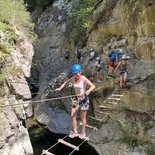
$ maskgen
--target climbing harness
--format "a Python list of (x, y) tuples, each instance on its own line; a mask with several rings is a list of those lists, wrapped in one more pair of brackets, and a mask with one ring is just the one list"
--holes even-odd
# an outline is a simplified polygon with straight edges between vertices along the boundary
[[(67, 134), (64, 138), (60, 139), (57, 140), (59, 141), (46, 150), (43, 150), (41, 155), (55, 155), (52, 153), (48, 151), (50, 150), (55, 146), (60, 143), (65, 145), (73, 149), (69, 155), (72, 155), (75, 151), (79, 151), (81, 144), (82, 146), (84, 142), (89, 141), (89, 139), (94, 132), (102, 125), (104, 120), (106, 119), (104, 118), (100, 119), (90, 116), (89, 117), (89, 118), (99, 121), (99, 124), (98, 122), (97, 127), (86, 124), (86, 127), (92, 129), (92, 130), (88, 136), (78, 145), (77, 146), (70, 143), (66, 141), (65, 142), (65, 138), (69, 137), (68, 136)], [(118, 104), (119, 101), (121, 101), (122, 96), (123, 98), (124, 92), (120, 94), (119, 94), (115, 92), (107, 99), (109, 104), (114, 105)], [(101, 111), (97, 111), (95, 110), (96, 113), (99, 113), (105, 116), (107, 116), (108, 119), (104, 122), (107, 122), (108, 121), (110, 117), (109, 113), (106, 113)], [(105, 106), (99, 106), (100, 109), (104, 108), (108, 108)], [(97, 90), (102, 88), (103, 86), (100, 87), (94, 90), (94, 91), (98, 91)], [(81, 121), (80, 124), (81, 125), (82, 125)]]

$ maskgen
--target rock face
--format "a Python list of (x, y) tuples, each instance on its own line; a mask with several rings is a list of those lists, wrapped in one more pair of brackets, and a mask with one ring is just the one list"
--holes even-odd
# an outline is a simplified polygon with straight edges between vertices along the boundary
[[(109, 10), (110, 14), (104, 14), (100, 16), (108, 20), (100, 21), (95, 30), (93, 30), (89, 36), (88, 43), (91, 46), (103, 46), (103, 54), (105, 58), (107, 49), (111, 49), (115, 46), (123, 48), (126, 54), (131, 55), (131, 60), (128, 60), (135, 66), (129, 72), (129, 78), (131, 82), (135, 85), (137, 83), (141, 83), (137, 86), (134, 86), (133, 91), (139, 93), (137, 100), (133, 99), (132, 104), (136, 103), (138, 105), (143, 105), (142, 101), (149, 104), (153, 103), (154, 97), (147, 92), (154, 92), (153, 86), (148, 88), (148, 84), (150, 87), (149, 77), (154, 75), (155, 71), (154, 67), (155, 65), (155, 60), (154, 53), (155, 55), (154, 46), (155, 36), (154, 32), (155, 24), (155, 19), (153, 14), (155, 7), (154, 1), (147, 1), (146, 0), (140, 1), (129, 1), (128, 2), (122, 1), (116, 1), (111, 10)], [(130, 106), (131, 101), (128, 99), (132, 96), (124, 99), (124, 101)], [(144, 95), (147, 96), (146, 98), (140, 97)], [(152, 84), (154, 80), (152, 77)], [(142, 81), (148, 81), (144, 83)], [(146, 89), (150, 89), (148, 90), (146, 92)], [(153, 110), (155, 109), (151, 106)], [(136, 108), (133, 109), (136, 110)]]
[[(68, 13), (71, 6), (71, 4), (65, 5), (64, 1), (59, 0), (61, 1), (57, 1), (42, 14), (41, 15), (36, 23), (37, 27), (37, 32), (39, 36), (37, 41), (35, 44), (35, 50), (33, 63), (37, 64), (32, 68), (32, 76), (35, 81), (38, 82), (39, 92), (42, 92), (36, 96), (36, 100), (41, 99), (50, 99), (52, 95), (52, 97), (56, 97), (66, 95), (68, 94), (66, 92), (60, 93), (56, 93), (54, 90), (55, 88), (67, 79), (68, 69), (69, 65), (65, 60), (64, 62), (64, 57), (63, 53), (65, 49), (65, 44), (64, 46), (65, 39), (63, 36), (63, 31), (65, 27), (65, 18)], [(34, 112), (35, 116), (40, 123), (47, 125), (50, 130), (56, 133), (68, 133), (71, 126), (70, 121), (70, 115), (68, 112), (70, 108), (70, 102), (67, 98), (65, 101), (63, 100), (46, 101), (38, 104), (38, 103), (34, 104)], [(62, 120), (65, 118), (65, 121)]]
[(27, 129), (23, 126), (22, 121), (22, 120), (17, 119), (17, 117), (12, 109), (8, 105), (0, 114), (1, 121), (0, 125), (0, 129), (1, 133), (0, 138), (1, 145), (0, 150), (0, 154), (3, 155), (20, 155), (18, 154), (25, 155), (32, 155), (33, 153), (32, 145), (31, 144), (29, 135)]
[[(6, 78), (6, 87), (8, 94), (1, 98), (1, 102), (6, 107), (1, 107), (0, 118), (1, 121), (0, 126), (0, 154), (3, 155), (33, 155), (33, 149), (30, 140), (29, 134), (27, 130), (24, 126), (24, 120), (32, 116), (33, 115), (32, 106), (30, 103), (31, 97), (32, 99), (30, 89), (27, 82), (27, 79), (30, 75), (30, 71), (32, 63), (33, 49), (33, 47), (31, 43), (27, 41), (27, 40), (24, 36), (24, 34), (15, 28), (14, 29), (15, 32), (18, 37), (18, 45), (16, 48), (12, 48), (11, 54), (9, 60), (8, 66), (5, 68)], [(12, 105), (17, 104), (16, 107)], [(27, 104), (24, 104), (26, 100)], [(20, 104), (22, 105), (17, 105)]]
[[(130, 60), (134, 67), (129, 72), (129, 80), (132, 88), (125, 94), (120, 104), (122, 107), (135, 112), (144, 113), (152, 113), (155, 109), (154, 101), (155, 97), (155, 93), (154, 86), (155, 80), (154, 76), (155, 72), (155, 50), (154, 46), (155, 42), (155, 20), (153, 12), (155, 11), (155, 1), (139, 0), (131, 0), (127, 1), (123, 0), (117, 0), (110, 4), (108, 10), (104, 10), (104, 2), (96, 9), (100, 9), (99, 14), (100, 20), (96, 23), (94, 23), (95, 27), (91, 29), (88, 34), (88, 41), (85, 48), (90, 47), (97, 49), (98, 55), (103, 56), (104, 63), (107, 59), (107, 52), (115, 47), (115, 46), (123, 48), (126, 54), (130, 56)], [(32, 66), (32, 76), (34, 80), (38, 82), (39, 92), (42, 92), (36, 96), (35, 100), (56, 98), (62, 96), (68, 95), (68, 90), (65, 90), (61, 93), (57, 93), (53, 90), (64, 82), (67, 78), (68, 71), (70, 66), (63, 58), (63, 52), (66, 46), (72, 49), (72, 57), (70, 60), (71, 64), (75, 63), (73, 49), (75, 49), (75, 45), (70, 40), (70, 45), (66, 42), (62, 32), (65, 32), (65, 19), (70, 11), (71, 5), (69, 2), (67, 6), (61, 1), (57, 1), (42, 14), (38, 20), (37, 25), (37, 30), (39, 37), (35, 45), (35, 53), (33, 59), (34, 66)], [(42, 101), (42, 102), (34, 104), (34, 110), (35, 116), (39, 122), (44, 124), (52, 131), (58, 133), (67, 133), (70, 128), (70, 120), (69, 111), (70, 113), (69, 99), (64, 100)], [(124, 145), (119, 145), (114, 142), (119, 135), (117, 126), (113, 121), (108, 121), (106, 125), (102, 125), (99, 131), (93, 136), (91, 145), (97, 149), (100, 155), (110, 155), (114, 154), (123, 155), (144, 155), (146, 154), (143, 149), (137, 148), (130, 152)], [(105, 83), (105, 88), (101, 91), (95, 94), (97, 97), (92, 100), (94, 110), (98, 104), (102, 104), (114, 88), (114, 82), (111, 82), (105, 78), (104, 85)], [(92, 66), (85, 61), (85, 57), (81, 63), (81, 64), (92, 72)], [(65, 119), (62, 124), (62, 118)], [(108, 131), (111, 130), (111, 136)], [(148, 130), (152, 133), (152, 129)]]

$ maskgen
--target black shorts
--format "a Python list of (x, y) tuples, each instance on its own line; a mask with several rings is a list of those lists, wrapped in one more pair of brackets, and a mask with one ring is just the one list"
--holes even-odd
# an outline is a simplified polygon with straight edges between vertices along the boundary
[(129, 73), (125, 70), (121, 71), (120, 70), (120, 75), (127, 73)]
[(96, 66), (95, 69), (97, 72), (100, 72), (101, 68)]

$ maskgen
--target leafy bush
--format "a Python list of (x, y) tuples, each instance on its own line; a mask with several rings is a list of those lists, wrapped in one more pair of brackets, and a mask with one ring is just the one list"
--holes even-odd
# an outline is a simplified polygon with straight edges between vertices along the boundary
[(151, 144), (146, 146), (146, 151), (148, 155), (155, 155), (155, 144)]
[[(75, 40), (79, 38), (79, 34), (80, 36), (83, 32), (84, 34), (85, 28), (87, 28), (91, 27), (91, 22), (90, 17), (93, 12), (93, 10), (94, 0), (76, 0), (71, 3), (73, 3), (72, 8), (71, 14), (69, 16), (67, 20), (65, 35), (69, 37), (67, 38), (75, 38)], [(73, 31), (72, 32), (72, 33), (69, 32)]]
[(5, 79), (5, 75), (3, 71), (4, 70), (0, 70), (0, 87), (1, 87), (0, 91), (0, 95), (1, 97), (5, 95), (6, 94), (5, 91), (5, 82), (4, 84)]
[(14, 31), (8, 24), (0, 22), (0, 28), (1, 36), (0, 34), (1, 39), (0, 50), (0, 52), (6, 53), (4, 54), (9, 54), (10, 52), (11, 46), (12, 48), (15, 44), (17, 40), (17, 36)]
[(153, 144), (149, 137), (143, 134), (143, 126), (144, 124), (142, 122), (138, 121), (135, 123), (131, 123), (127, 121), (122, 121), (118, 120), (117, 122), (120, 130), (121, 131), (120, 136), (120, 137), (115, 141), (123, 144), (127, 144), (125, 145), (131, 150), (132, 150), (136, 147), (140, 146), (144, 148), (144, 149), (148, 155), (154, 155), (155, 153), (155, 144)]
[(30, 18), (29, 12), (27, 11), (25, 6), (23, 0), (10, 1), (6, 0), (1, 0), (0, 11), (0, 15), (1, 21), (15, 25), (20, 26), (28, 27), (29, 28), (33, 26), (33, 25)]

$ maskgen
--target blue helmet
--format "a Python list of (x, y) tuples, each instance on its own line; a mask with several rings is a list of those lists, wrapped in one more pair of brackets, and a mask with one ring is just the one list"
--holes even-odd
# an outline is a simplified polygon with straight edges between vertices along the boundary
[(81, 65), (77, 64), (74, 64), (71, 69), (72, 71), (72, 73), (79, 73), (82, 69)]

